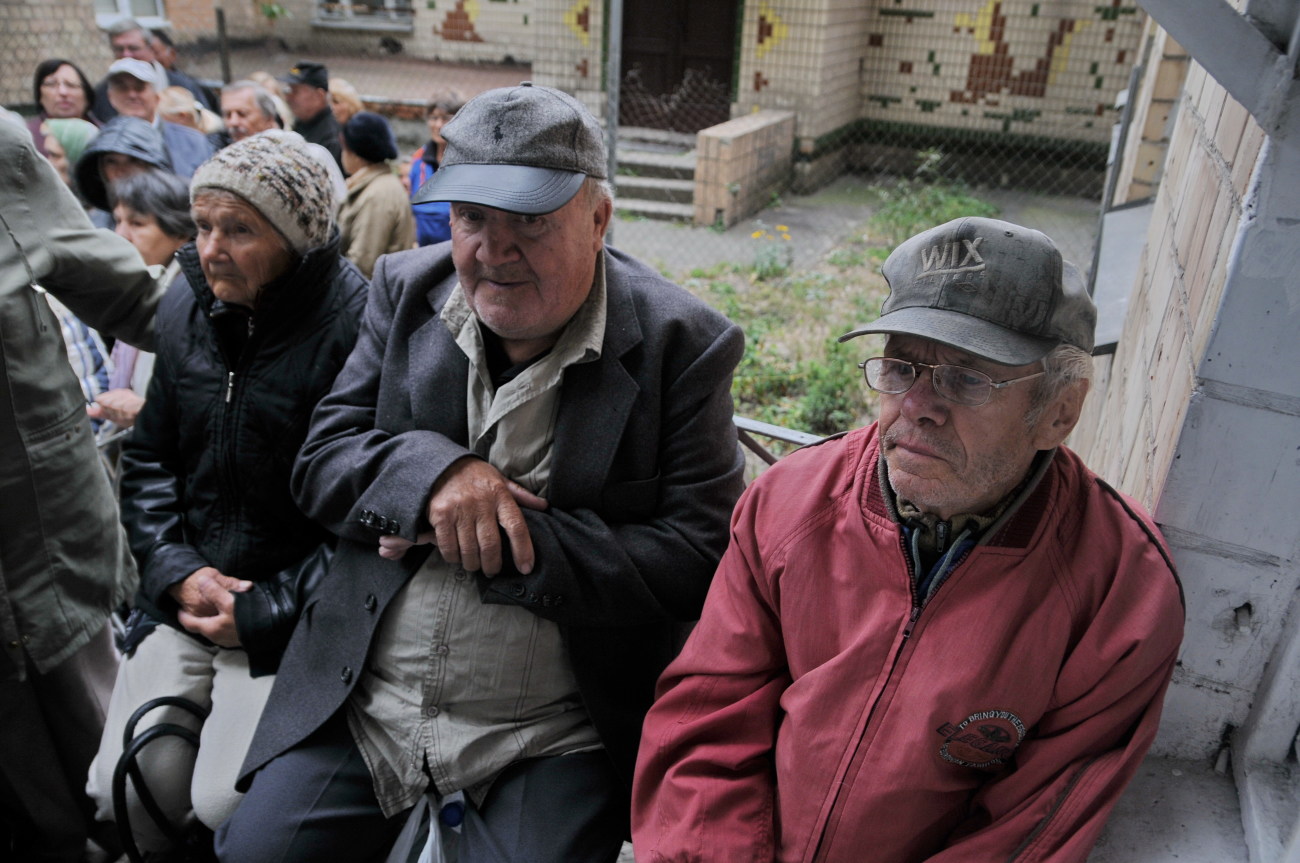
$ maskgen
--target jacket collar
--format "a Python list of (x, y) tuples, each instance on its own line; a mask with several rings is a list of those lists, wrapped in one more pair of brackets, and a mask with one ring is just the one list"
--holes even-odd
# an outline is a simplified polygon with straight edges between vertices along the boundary
[[(565, 371), (553, 454), (557, 467), (552, 469), (550, 501), (559, 508), (577, 500), (591, 500), (603, 487), (641, 387), (621, 359), (644, 339), (628, 281), (635, 278), (625, 256), (606, 247), (602, 256), (606, 270), (606, 327), (599, 361), (575, 364)], [(463, 417), (463, 375), (467, 373), (467, 361), (437, 314), (458, 282), (448, 254), (440, 259), (428, 275), (434, 285), (425, 294), (432, 316), (410, 335), (412, 386), (419, 386), (428, 374), (452, 374), (462, 381), (458, 417)], [(427, 398), (413, 400), (414, 423), (417, 428), (440, 427), (430, 412), (441, 410), (443, 423), (447, 421), (446, 408)], [(450, 431), (456, 434), (464, 424), (462, 418)], [(442, 335), (432, 337), (435, 327)]]
[[(1032, 464), (1029, 476), (1014, 493), (1014, 497), (998, 517), (978, 538), (978, 545), (1021, 548), (1027, 546), (1044, 520), (1057, 479), (1057, 473), (1051, 469), (1059, 460), (1059, 448), (1040, 452)], [(860, 464), (868, 468), (858, 473), (864, 476), (864, 508), (897, 524), (902, 524), (888, 479), (887, 468), (880, 446), (879, 427), (873, 424), (870, 435), (859, 438), (862, 450), (858, 455)]]

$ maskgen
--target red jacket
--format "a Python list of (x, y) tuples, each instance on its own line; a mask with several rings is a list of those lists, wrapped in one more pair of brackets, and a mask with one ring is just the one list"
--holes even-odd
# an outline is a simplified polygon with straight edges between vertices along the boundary
[(645, 721), (633, 802), (634, 844), (640, 861), (838, 861), (868, 863), (1085, 860), (1107, 816), (1152, 741), (1182, 634), (1182, 593), (1158, 532), (1138, 506), (1099, 480), (1068, 449), (1058, 449), (1020, 503), (993, 526), (919, 609), (901, 531), (880, 488), (876, 429), (873, 425), (785, 458), (746, 490), (732, 519), (732, 539), (691, 639), (660, 680), (658, 700)]

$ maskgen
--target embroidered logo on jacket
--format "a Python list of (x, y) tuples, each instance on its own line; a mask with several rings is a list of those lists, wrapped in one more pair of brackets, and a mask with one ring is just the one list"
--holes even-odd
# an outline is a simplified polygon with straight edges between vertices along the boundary
[(1003, 764), (1014, 752), (1026, 734), (1026, 728), (1020, 718), (1013, 713), (1003, 710), (988, 710), (975, 713), (958, 724), (945, 723), (935, 730), (945, 738), (939, 752), (940, 756), (949, 762), (968, 767), (989, 767)]

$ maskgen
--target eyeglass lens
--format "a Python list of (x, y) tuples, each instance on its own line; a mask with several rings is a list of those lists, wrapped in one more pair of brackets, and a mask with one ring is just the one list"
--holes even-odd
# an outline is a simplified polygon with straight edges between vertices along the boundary
[(932, 386), (941, 397), (960, 404), (975, 406), (983, 404), (988, 400), (992, 387), (992, 379), (978, 371), (958, 366), (948, 365), (929, 366), (892, 358), (872, 358), (862, 364), (868, 385), (881, 393), (898, 394), (908, 391), (916, 380), (919, 368), (930, 369), (932, 374)]

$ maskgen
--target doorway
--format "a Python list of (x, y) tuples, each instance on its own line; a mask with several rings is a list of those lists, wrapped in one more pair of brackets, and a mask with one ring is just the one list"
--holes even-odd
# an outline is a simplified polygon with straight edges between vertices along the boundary
[(625, 0), (622, 45), (622, 75), (619, 117), (620, 124), (692, 133), (730, 119), (737, 22), (741, 0)]

